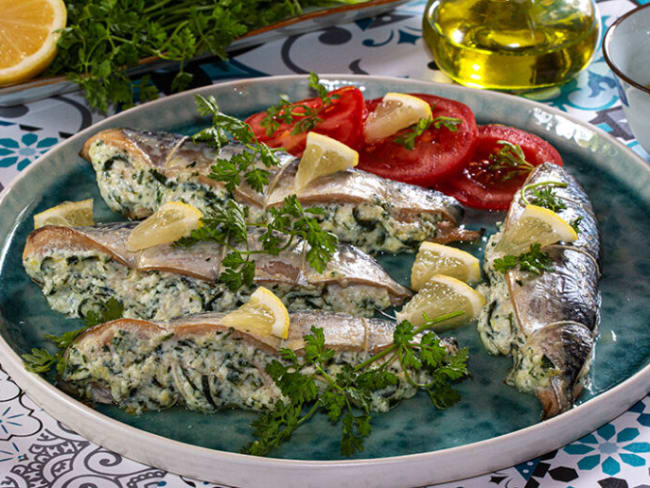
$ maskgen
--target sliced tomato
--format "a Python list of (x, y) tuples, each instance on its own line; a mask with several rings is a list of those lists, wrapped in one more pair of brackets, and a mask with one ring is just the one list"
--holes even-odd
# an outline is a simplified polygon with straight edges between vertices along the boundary
[[(443, 180), (460, 171), (472, 153), (477, 135), (477, 127), (474, 115), (470, 108), (464, 104), (456, 101), (432, 95), (422, 94), (410, 94), (424, 100), (431, 105), (433, 118), (441, 116), (458, 118), (461, 122), (455, 132), (444, 126), (437, 128), (432, 126), (416, 138), (414, 149), (407, 149), (393, 140), (410, 129), (406, 129), (376, 143), (367, 145), (360, 151), (359, 168), (374, 173), (383, 177), (418, 185), (430, 186)], [(365, 102), (369, 113), (373, 111), (382, 99), (376, 99)]]
[[(355, 149), (361, 148), (362, 140), (362, 133), (363, 121), (367, 115), (362, 92), (356, 87), (349, 86), (334, 90), (329, 93), (332, 103), (325, 107), (322, 99), (317, 97), (296, 102), (291, 105), (291, 110), (298, 113), (304, 113), (307, 107), (316, 111), (319, 120), (311, 130), (333, 138)], [(268, 115), (266, 111), (254, 114), (246, 119), (246, 121), (260, 141), (271, 147), (282, 147), (290, 153), (300, 157), (305, 148), (307, 132), (303, 131), (293, 134), (294, 128), (305, 116), (296, 115), (291, 123), (287, 123), (276, 117), (279, 126), (272, 134), (268, 135), (266, 127), (262, 126), (262, 122)]]
[(516, 172), (490, 169), (490, 155), (498, 153), (504, 146), (497, 141), (504, 140), (520, 146), (524, 154), (526, 160), (534, 166), (549, 162), (559, 165), (563, 164), (561, 156), (553, 146), (538, 136), (519, 129), (500, 125), (479, 126), (479, 135), (474, 154), (470, 161), (459, 175), (436, 187), (448, 195), (453, 196), (463, 204), (474, 208), (494, 210), (504, 210), (508, 208), (515, 192), (521, 187), (529, 172)]

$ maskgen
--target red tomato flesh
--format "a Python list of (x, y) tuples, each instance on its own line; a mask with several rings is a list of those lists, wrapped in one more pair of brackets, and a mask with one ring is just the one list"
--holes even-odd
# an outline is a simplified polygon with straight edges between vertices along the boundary
[(534, 166), (549, 162), (559, 165), (563, 164), (561, 156), (553, 146), (544, 140), (537, 136), (519, 129), (500, 125), (479, 126), (478, 137), (475, 152), (460, 174), (437, 186), (439, 190), (454, 197), (465, 205), (479, 209), (498, 210), (507, 210), (514, 195), (521, 186), (529, 173), (519, 173), (509, 179), (504, 179), (505, 173), (501, 171), (494, 171), (489, 169), (489, 155), (498, 153), (504, 146), (497, 141), (504, 140), (520, 146), (524, 154), (526, 160)]
[[(410, 150), (394, 142), (395, 138), (409, 129), (403, 131), (362, 148), (359, 155), (359, 168), (386, 178), (424, 186), (431, 186), (459, 172), (472, 154), (477, 135), (477, 127), (474, 115), (470, 108), (464, 104), (456, 101), (432, 95), (422, 94), (411, 94), (431, 104), (433, 118), (442, 116), (458, 118), (462, 121), (455, 132), (443, 126), (437, 129), (432, 126), (416, 139), (414, 149)], [(375, 99), (365, 102), (369, 113), (373, 111), (382, 99)]]
[[(319, 121), (311, 130), (335, 139), (355, 149), (359, 148), (362, 143), (362, 131), (363, 121), (367, 114), (362, 93), (358, 88), (349, 86), (334, 90), (329, 93), (333, 103), (323, 108), (322, 98), (317, 97), (296, 102), (291, 105), (292, 110), (303, 114), (305, 110), (304, 106), (317, 110)], [(245, 120), (260, 141), (271, 147), (282, 147), (288, 152), (296, 156), (301, 156), (305, 148), (307, 132), (292, 134), (293, 129), (298, 121), (305, 118), (304, 116), (295, 116), (292, 123), (277, 121), (281, 123), (272, 135), (267, 135), (266, 128), (261, 125), (262, 120), (267, 117), (267, 112), (263, 111), (252, 115)]]

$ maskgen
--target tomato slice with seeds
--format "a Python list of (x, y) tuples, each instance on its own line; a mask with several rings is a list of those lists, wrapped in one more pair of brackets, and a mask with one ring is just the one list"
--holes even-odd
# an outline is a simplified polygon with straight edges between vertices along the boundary
[[(474, 115), (470, 108), (461, 102), (427, 94), (409, 94), (424, 100), (432, 106), (432, 115), (434, 119), (441, 116), (457, 118), (461, 121), (455, 132), (444, 126), (437, 128), (432, 126), (415, 139), (414, 149), (407, 149), (393, 140), (411, 129), (406, 129), (372, 144), (368, 144), (360, 151), (358, 168), (391, 179), (424, 186), (431, 186), (459, 172), (472, 154), (477, 135), (477, 127)], [(373, 111), (382, 99), (375, 99), (365, 102), (369, 113)]]
[(520, 147), (527, 162), (534, 166), (549, 162), (562, 166), (563, 162), (561, 156), (553, 146), (543, 139), (535, 135), (522, 130), (511, 127), (499, 125), (487, 125), (479, 127), (477, 144), (472, 158), (459, 175), (435, 187), (454, 197), (464, 205), (480, 209), (497, 210), (507, 210), (515, 193), (521, 186), (531, 170), (521, 171), (497, 167), (489, 157), (498, 153), (506, 146), (498, 141), (507, 141)]
[[(325, 107), (320, 96), (292, 103), (290, 107), (292, 111), (299, 114), (311, 109), (317, 112), (318, 120), (310, 130), (333, 138), (355, 149), (359, 149), (362, 143), (362, 133), (363, 121), (367, 114), (362, 93), (357, 87), (347, 86), (329, 92), (332, 103)], [(306, 145), (307, 130), (292, 134), (297, 124), (307, 116), (294, 116), (292, 123), (283, 121), (276, 115), (275, 120), (280, 124), (272, 134), (268, 136), (266, 127), (262, 126), (262, 121), (269, 116), (266, 111), (251, 115), (245, 121), (251, 128), (260, 141), (271, 147), (282, 147), (288, 152), (298, 157), (302, 155)]]

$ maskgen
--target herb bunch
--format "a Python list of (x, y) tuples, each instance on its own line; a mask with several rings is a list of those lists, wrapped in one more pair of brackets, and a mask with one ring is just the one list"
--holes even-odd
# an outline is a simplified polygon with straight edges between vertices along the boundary
[[(318, 272), (322, 272), (335, 251), (338, 243), (337, 236), (320, 228), (318, 217), (324, 210), (317, 208), (303, 208), (295, 195), (288, 195), (279, 208), (271, 208), (265, 213), (261, 222), (249, 223), (249, 208), (236, 202), (232, 194), (243, 180), (260, 193), (269, 185), (270, 168), (280, 163), (274, 151), (259, 141), (249, 126), (244, 122), (221, 112), (214, 97), (205, 98), (197, 94), (196, 100), (198, 112), (204, 116), (212, 116), (212, 125), (196, 134), (193, 139), (213, 145), (218, 150), (233, 137), (243, 144), (245, 149), (230, 159), (217, 158), (211, 168), (210, 178), (224, 183), (231, 195), (225, 206), (202, 218), (202, 226), (193, 230), (189, 237), (181, 238), (176, 245), (189, 246), (200, 241), (212, 240), (227, 248), (228, 252), (222, 262), (224, 269), (219, 278), (233, 292), (245, 285), (252, 286), (255, 273), (254, 255), (262, 253), (277, 255), (294, 244), (298, 238), (308, 243), (305, 258), (308, 264)], [(250, 249), (248, 227), (255, 227), (262, 231), (260, 239), (261, 249)], [(265, 167), (259, 168), (258, 159)]]
[[(562, 182), (547, 181), (522, 186), (521, 192), (521, 199), (523, 204), (526, 205), (530, 203), (546, 208), (554, 212), (568, 208), (562, 199), (563, 198), (557, 196), (553, 190), (554, 187), (563, 188), (567, 187), (567, 184)], [(527, 194), (528, 192), (532, 192), (532, 196), (530, 200), (528, 199)]]
[(495, 177), (501, 181), (507, 181), (523, 174), (529, 173), (535, 168), (532, 164), (526, 160), (524, 152), (519, 145), (505, 140), (500, 140), (496, 142), (502, 145), (501, 149), (496, 153), (490, 154), (488, 158), (488, 165), (487, 170), (492, 173)]
[(21, 355), (27, 370), (31, 372), (40, 373), (48, 373), (54, 366), (59, 374), (63, 374), (65, 368), (64, 351), (79, 335), (92, 326), (122, 317), (124, 309), (123, 304), (114, 298), (110, 298), (107, 302), (104, 303), (98, 312), (90, 311), (84, 318), (84, 326), (76, 330), (66, 332), (60, 336), (46, 334), (45, 338), (53, 343), (56, 347), (57, 351), (53, 354), (44, 348), (32, 348), (31, 352)]
[(173, 80), (172, 91), (180, 91), (192, 82), (192, 75), (184, 70), (187, 62), (199, 55), (215, 55), (223, 59), (227, 58), (226, 48), (237, 38), (250, 31), (303, 13), (305, 7), (359, 3), (367, 0), (115, 0), (66, 0), (69, 24), (62, 31), (58, 43), (58, 54), (48, 71), (47, 75), (63, 75), (80, 85), (90, 105), (105, 112), (113, 104), (132, 105), (137, 94), (143, 101), (157, 97), (159, 91), (145, 76), (135, 87), (131, 82), (129, 69), (137, 67), (141, 59), (152, 57), (180, 63), (180, 70)]
[[(319, 412), (325, 413), (332, 424), (342, 423), (341, 454), (349, 456), (364, 449), (364, 440), (371, 434), (371, 406), (373, 394), (398, 383), (398, 377), (390, 368), (394, 365), (399, 365), (407, 382), (415, 388), (426, 391), (436, 408), (446, 408), (461, 399), (459, 393), (452, 388), (453, 383), (467, 376), (468, 372), (466, 365), (468, 353), (465, 348), (451, 354), (441, 343), (437, 335), (430, 330), (435, 324), (456, 316), (461, 312), (441, 316), (416, 329), (410, 322), (404, 321), (396, 326), (392, 345), (355, 366), (343, 365), (336, 374), (331, 374), (328, 367), (334, 355), (334, 350), (326, 348), (323, 330), (312, 326), (310, 335), (305, 336), (305, 354), (299, 357), (290, 349), (281, 349), (282, 361), (275, 360), (268, 365), (266, 369), (286, 399), (277, 401), (272, 411), (262, 414), (253, 422), (254, 434), (257, 439), (242, 449), (245, 454), (265, 455), (289, 439), (294, 431)], [(429, 379), (427, 383), (419, 383), (417, 379), (425, 376)]]

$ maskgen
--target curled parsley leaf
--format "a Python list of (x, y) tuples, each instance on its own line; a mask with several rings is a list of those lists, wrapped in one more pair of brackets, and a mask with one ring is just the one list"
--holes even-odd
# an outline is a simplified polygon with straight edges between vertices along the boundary
[[(426, 391), (436, 408), (445, 408), (456, 402), (461, 397), (453, 388), (453, 383), (469, 375), (466, 365), (468, 353), (466, 349), (450, 352), (430, 330), (435, 324), (456, 316), (459, 312), (439, 317), (418, 328), (405, 321), (396, 326), (391, 345), (355, 366), (345, 364), (334, 375), (328, 366), (334, 356), (334, 351), (326, 346), (323, 330), (312, 326), (311, 333), (305, 337), (305, 352), (301, 357), (288, 348), (281, 351), (282, 361), (275, 360), (266, 369), (284, 396), (283, 400), (278, 400), (271, 411), (261, 414), (252, 424), (256, 440), (243, 448), (242, 452), (255, 455), (265, 455), (289, 439), (293, 432), (318, 412), (325, 413), (332, 424), (341, 423), (341, 454), (349, 456), (364, 449), (364, 441), (371, 433), (371, 408), (373, 396), (388, 387), (398, 385), (399, 379), (392, 366), (399, 363), (407, 381), (415, 387)], [(430, 378), (428, 383), (418, 383), (415, 378)]]
[(510, 255), (495, 259), (494, 264), (494, 269), (499, 272), (505, 273), (510, 270), (518, 266), (523, 271), (527, 271), (539, 275), (546, 271), (551, 271), (553, 262), (549, 254), (541, 250), (540, 242), (531, 244), (528, 252), (516, 256)]

